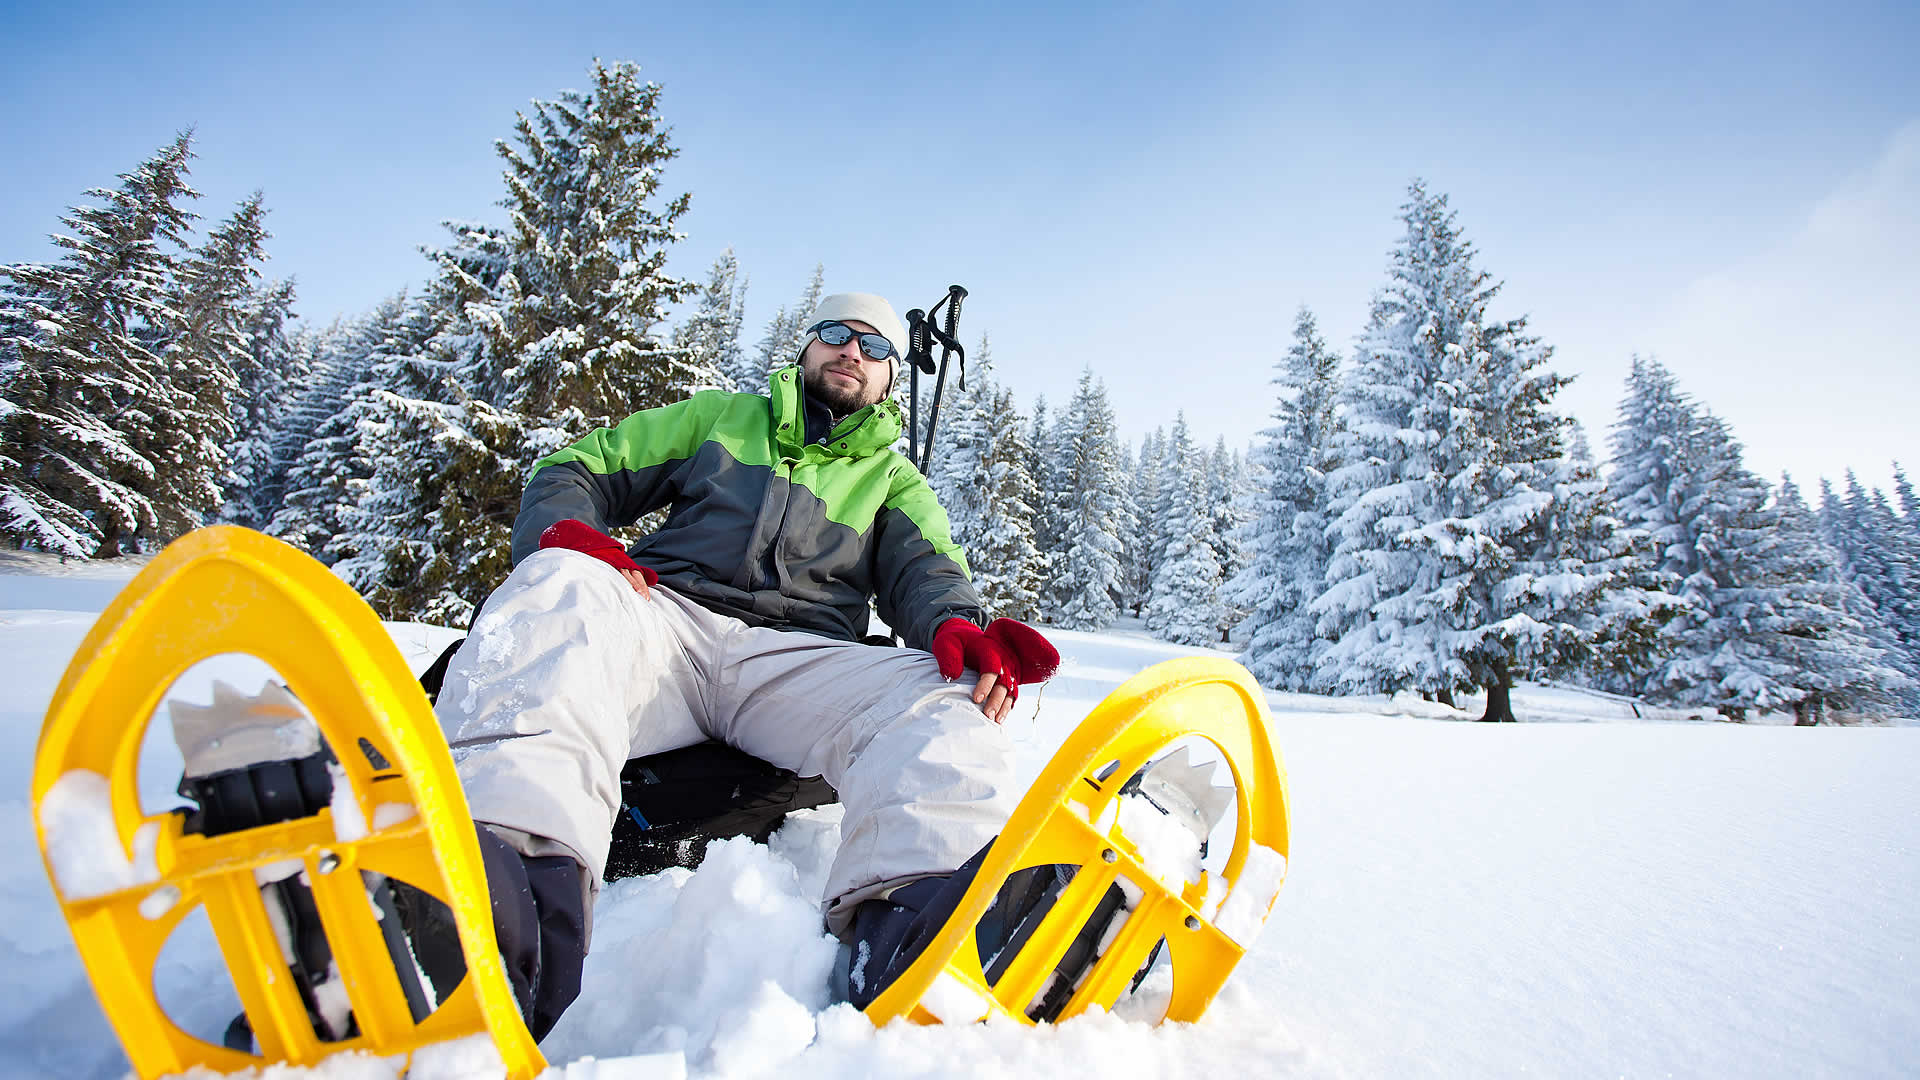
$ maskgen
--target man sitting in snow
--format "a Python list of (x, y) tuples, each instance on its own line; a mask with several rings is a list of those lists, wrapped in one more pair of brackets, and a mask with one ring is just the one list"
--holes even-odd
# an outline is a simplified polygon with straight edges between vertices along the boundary
[[(899, 407), (886, 398), (907, 340), (898, 316), (881, 297), (861, 293), (826, 296), (812, 316), (798, 364), (772, 373), (769, 396), (707, 392), (626, 418), (539, 462), (513, 528), (514, 571), (486, 603), (449, 668), (436, 705), (479, 829), (502, 952), (534, 1035), (542, 1037), (578, 992), (592, 896), (604, 873), (625, 761), (715, 738), (800, 775), (825, 775), (845, 806), (842, 841), (825, 889), (828, 928), (884, 960), (930, 894), (1001, 829), (1019, 793), (1010, 790), (1011, 744), (1001, 726), (1021, 685), (1051, 676), (1059, 656), (1037, 631), (1008, 619), (987, 624), (944, 514), (922, 476), (891, 447), (903, 431)], [(625, 549), (605, 534), (663, 506), (671, 509), (664, 526)], [(863, 646), (870, 599), (908, 648)], [(855, 1004), (872, 999), (882, 980), (857, 979)]]

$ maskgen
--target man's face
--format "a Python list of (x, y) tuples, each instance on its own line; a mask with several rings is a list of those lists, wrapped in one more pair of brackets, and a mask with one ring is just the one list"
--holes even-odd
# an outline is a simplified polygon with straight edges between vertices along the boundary
[[(864, 355), (856, 335), (841, 346), (832, 346), (817, 338), (809, 342), (801, 358), (803, 382), (808, 391), (837, 415), (846, 415), (879, 401), (885, 396), (890, 379), (890, 360), (874, 361)], [(858, 320), (844, 320), (846, 325), (861, 333), (876, 333), (876, 328)]]

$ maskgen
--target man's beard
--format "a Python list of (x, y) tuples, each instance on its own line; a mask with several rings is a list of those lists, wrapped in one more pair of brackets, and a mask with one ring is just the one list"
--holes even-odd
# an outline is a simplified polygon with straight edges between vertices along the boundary
[(870, 385), (866, 380), (849, 386), (830, 377), (824, 366), (805, 376), (804, 383), (809, 395), (826, 406), (837, 417), (847, 415), (871, 403), (864, 398), (870, 391)]

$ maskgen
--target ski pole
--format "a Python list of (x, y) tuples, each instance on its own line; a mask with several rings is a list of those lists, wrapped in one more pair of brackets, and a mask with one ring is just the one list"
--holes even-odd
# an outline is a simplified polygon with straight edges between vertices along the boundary
[[(964, 377), (965, 351), (958, 339), (958, 324), (963, 300), (968, 294), (966, 289), (958, 285), (951, 285), (945, 298), (936, 304), (923, 324), (932, 337), (942, 345), (942, 356), (939, 364), (924, 446), (920, 455), (919, 467), (923, 473), (930, 464), (948, 364), (955, 355), (959, 356), (961, 369), (960, 388), (965, 390)], [(931, 326), (932, 314), (938, 312), (943, 305), (947, 308), (943, 328), (937, 329)], [(931, 360), (929, 356), (926, 361), (931, 370)]]

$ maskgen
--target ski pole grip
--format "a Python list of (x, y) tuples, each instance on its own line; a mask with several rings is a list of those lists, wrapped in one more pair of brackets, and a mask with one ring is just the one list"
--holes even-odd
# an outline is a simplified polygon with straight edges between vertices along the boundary
[(929, 328), (926, 315), (921, 309), (915, 308), (907, 312), (909, 344), (907, 361), (923, 373), (932, 374), (936, 371), (930, 355)]
[(948, 307), (945, 320), (944, 333), (949, 340), (957, 340), (958, 324), (961, 312), (962, 302), (968, 294), (966, 289), (957, 284), (949, 286)]

